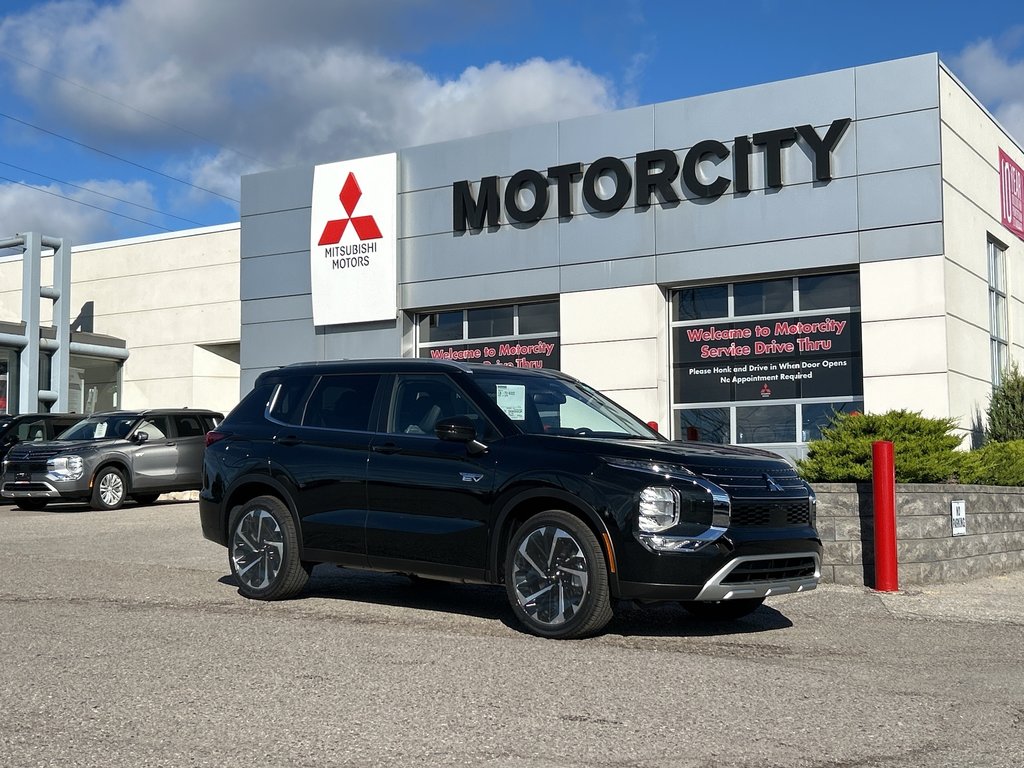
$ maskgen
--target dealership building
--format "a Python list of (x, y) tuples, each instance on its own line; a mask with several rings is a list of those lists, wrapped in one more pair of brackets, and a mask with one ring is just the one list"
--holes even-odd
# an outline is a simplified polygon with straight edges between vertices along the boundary
[(1024, 253), (1020, 173), (1024, 152), (934, 54), (888, 62), (323, 165), (296, 167), (242, 178), (240, 369), (243, 390), (264, 370), (291, 361), (403, 356), (561, 369), (593, 384), (674, 438), (758, 445), (798, 455), (834, 411), (908, 409), (956, 419), (966, 435), (980, 424), (994, 381), (1024, 345)]
[[(158, 249), (165, 267), (196, 268), (208, 249), (229, 270), (232, 237), (238, 243), (236, 277), (201, 286), (191, 276), (175, 303), (218, 311), (190, 310), (188, 325), (154, 313), (162, 333), (193, 335), (168, 356), (135, 350), (135, 333), (157, 334), (142, 311), (114, 331), (98, 321), (139, 290), (166, 304), (167, 285), (149, 287), (144, 273), (125, 278), (121, 293), (97, 296), (95, 332), (125, 339), (133, 380), (123, 405), (178, 405), (213, 382), (196, 373), (197, 364), (244, 393), (262, 371), (295, 361), (405, 356), (563, 370), (597, 387), (672, 438), (756, 445), (799, 456), (834, 411), (908, 409), (955, 419), (966, 436), (980, 427), (992, 388), (1009, 361), (1024, 359), (1024, 222), (1022, 218), (1022, 149), (939, 60), (932, 54), (387, 153), (243, 177), (240, 227), (136, 241), (137, 260), (119, 260), (117, 268), (138, 269)], [(176, 390), (160, 371), (171, 362), (184, 372)], [(85, 296), (76, 270), (70, 291)]]

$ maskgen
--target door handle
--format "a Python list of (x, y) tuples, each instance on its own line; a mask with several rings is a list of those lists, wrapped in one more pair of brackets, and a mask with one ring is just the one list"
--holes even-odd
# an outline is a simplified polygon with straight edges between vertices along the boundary
[(374, 445), (372, 446), (371, 450), (375, 452), (387, 455), (391, 455), (400, 452), (402, 449), (397, 445), (393, 443), (384, 443), (386, 444)]
[(292, 434), (284, 437), (276, 437), (275, 442), (280, 445), (285, 446), (293, 446), (301, 444), (302, 440)]

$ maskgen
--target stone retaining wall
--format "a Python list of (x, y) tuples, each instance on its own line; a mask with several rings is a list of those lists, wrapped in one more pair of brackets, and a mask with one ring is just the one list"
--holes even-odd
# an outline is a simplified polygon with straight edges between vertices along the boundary
[[(1024, 488), (943, 484), (898, 484), (896, 490), (897, 559), (900, 586), (960, 581), (1016, 570), (1024, 570)], [(824, 547), (822, 582), (874, 586), (873, 529), (873, 504), (871, 483), (820, 483), (813, 486), (818, 498), (818, 527)], [(954, 499), (966, 501), (966, 536), (952, 536), (951, 503)]]

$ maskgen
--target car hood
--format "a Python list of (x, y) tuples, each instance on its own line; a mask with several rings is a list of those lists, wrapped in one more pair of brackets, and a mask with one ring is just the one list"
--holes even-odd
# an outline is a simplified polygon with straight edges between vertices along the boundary
[(591, 444), (591, 450), (604, 456), (616, 456), (633, 459), (645, 459), (688, 466), (692, 464), (701, 466), (719, 463), (766, 464), (792, 466), (785, 458), (773, 452), (749, 447), (685, 441), (630, 440), (577, 438), (568, 438)]
[(27, 443), (20, 443), (14, 446), (8, 455), (9, 461), (17, 458), (30, 458), (41, 455), (52, 456), (68, 453), (80, 454), (93, 452), (97, 450), (106, 450), (119, 448), (128, 445), (128, 440), (116, 439), (85, 440), (69, 441), (61, 440)]

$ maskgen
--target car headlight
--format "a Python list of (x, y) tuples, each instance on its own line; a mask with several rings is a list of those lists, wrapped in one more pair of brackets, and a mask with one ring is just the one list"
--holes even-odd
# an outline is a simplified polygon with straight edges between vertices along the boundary
[(59, 456), (52, 458), (47, 461), (47, 478), (57, 481), (71, 481), (80, 479), (83, 475), (84, 465), (82, 458), (77, 455), (69, 455), (65, 456)]
[(638, 523), (640, 531), (646, 533), (654, 533), (664, 531), (678, 524), (680, 513), (679, 495), (675, 488), (662, 486), (651, 486), (642, 490), (640, 494)]

